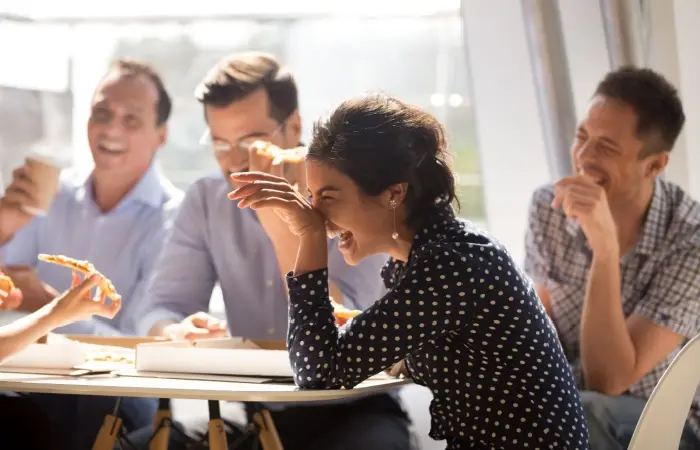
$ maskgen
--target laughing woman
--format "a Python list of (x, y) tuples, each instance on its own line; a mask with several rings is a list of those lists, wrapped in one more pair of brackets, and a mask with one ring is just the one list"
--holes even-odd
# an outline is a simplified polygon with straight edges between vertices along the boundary
[[(295, 270), (288, 277), (290, 308), (288, 347), (297, 385), (309, 389), (349, 388), (405, 359), (405, 367), (415, 383), (429, 387), (433, 394), (431, 438), (447, 441), (447, 449), (488, 448), (588, 449), (585, 420), (573, 378), (553, 328), (528, 279), (501, 244), (472, 225), (457, 218), (451, 206), (455, 196), (454, 176), (446, 164), (446, 146), (442, 127), (431, 115), (388, 96), (367, 96), (343, 102), (326, 120), (316, 124), (307, 157), (307, 183), (313, 197), (311, 202), (282, 179), (259, 173), (233, 174), (234, 179), (243, 185), (229, 196), (242, 207), (273, 208), (301, 240)], [(389, 292), (342, 328), (336, 327), (328, 292), (326, 233), (339, 236), (339, 246), (348, 262), (354, 264), (371, 254), (384, 253), (392, 256), (381, 272)]]

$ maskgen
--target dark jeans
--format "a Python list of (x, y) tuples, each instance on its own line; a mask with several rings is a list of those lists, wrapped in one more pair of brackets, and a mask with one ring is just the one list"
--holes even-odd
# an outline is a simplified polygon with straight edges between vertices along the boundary
[[(610, 396), (590, 391), (581, 391), (581, 398), (588, 425), (590, 448), (594, 450), (623, 450), (627, 449), (646, 403), (645, 399), (629, 396)], [(679, 450), (700, 450), (700, 442), (687, 422), (682, 433)]]
[[(336, 405), (312, 406), (294, 406), (281, 411), (271, 411), (272, 417), (285, 450), (397, 450), (418, 449), (413, 441), (408, 417), (396, 401), (388, 395), (383, 394), (361, 399), (351, 403)], [(191, 422), (177, 424), (198, 440), (206, 437), (208, 417), (199, 417)], [(147, 449), (152, 430), (150, 426), (127, 436), (137, 449)], [(169, 450), (184, 450), (191, 448), (181, 434), (171, 430), (170, 435)], [(230, 446), (241, 434), (237, 427), (227, 426), (227, 440)], [(255, 441), (247, 441), (239, 448), (243, 450), (258, 449)]]
[[(30, 401), (39, 408), (49, 420), (53, 439), (57, 448), (75, 450), (90, 450), (106, 415), (111, 414), (116, 404), (117, 397), (89, 396), (27, 393), (19, 394), (20, 398)], [(126, 397), (122, 399), (119, 413), (123, 426), (130, 431), (140, 429), (151, 424), (158, 404), (156, 399)]]
[(29, 399), (14, 395), (0, 395), (0, 434), (2, 441), (0, 448), (21, 448), (47, 450), (70, 450), (59, 447), (52, 437), (52, 428), (50, 420), (37, 404)]

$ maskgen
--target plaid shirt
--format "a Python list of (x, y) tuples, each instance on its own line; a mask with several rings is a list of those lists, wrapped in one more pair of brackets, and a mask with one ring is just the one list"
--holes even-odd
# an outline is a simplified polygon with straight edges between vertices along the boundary
[[(649, 211), (636, 245), (621, 258), (622, 305), (625, 317), (640, 315), (685, 337), (683, 344), (700, 332), (700, 205), (678, 187), (657, 179)], [(525, 269), (535, 282), (548, 290), (551, 298), (552, 317), (568, 360), (571, 364), (578, 383), (582, 386), (582, 373), (579, 344), (580, 323), (592, 253), (584, 235), (577, 223), (568, 219), (560, 209), (555, 210), (550, 206), (554, 196), (554, 185), (549, 185), (539, 189), (534, 193), (530, 211), (526, 245)], [(681, 347), (679, 347), (640, 380), (628, 389), (627, 394), (648, 399), (659, 380)], [(700, 436), (700, 393), (695, 394), (688, 420), (696, 435)]]

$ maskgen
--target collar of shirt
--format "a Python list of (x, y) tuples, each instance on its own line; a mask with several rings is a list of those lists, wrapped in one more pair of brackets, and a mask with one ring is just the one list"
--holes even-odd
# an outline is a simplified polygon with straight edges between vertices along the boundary
[[(119, 212), (133, 204), (144, 204), (154, 208), (160, 208), (163, 204), (165, 199), (169, 198), (169, 193), (175, 189), (163, 174), (157, 165), (153, 163), (139, 181), (121, 200), (113, 211), (115, 213)], [(79, 202), (84, 200), (95, 207), (92, 184), (93, 180), (93, 173), (89, 173), (84, 179), (76, 191), (76, 198)]]
[[(650, 205), (647, 212), (643, 228), (634, 249), (635, 253), (646, 255), (651, 255), (663, 241), (666, 228), (664, 221), (669, 215), (670, 209), (666, 193), (661, 185), (661, 181), (658, 178), (655, 182), (654, 189)], [(579, 225), (575, 220), (566, 219), (566, 229), (569, 234), (588, 246), (585, 236)]]

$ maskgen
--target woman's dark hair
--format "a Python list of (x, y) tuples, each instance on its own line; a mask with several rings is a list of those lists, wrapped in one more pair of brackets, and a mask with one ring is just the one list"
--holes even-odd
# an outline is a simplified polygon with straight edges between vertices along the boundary
[(358, 185), (362, 193), (369, 196), (378, 196), (393, 184), (408, 183), (407, 195), (404, 201), (406, 209), (406, 220), (409, 226), (419, 227), (425, 219), (429, 218), (438, 206), (449, 204), (455, 200), (455, 179), (447, 161), (448, 157), (443, 127), (433, 116), (418, 108), (384, 94), (375, 94), (346, 100), (332, 112), (329, 118), (318, 121), (314, 126), (312, 139), (308, 151), (308, 158), (331, 166), (350, 178)]

